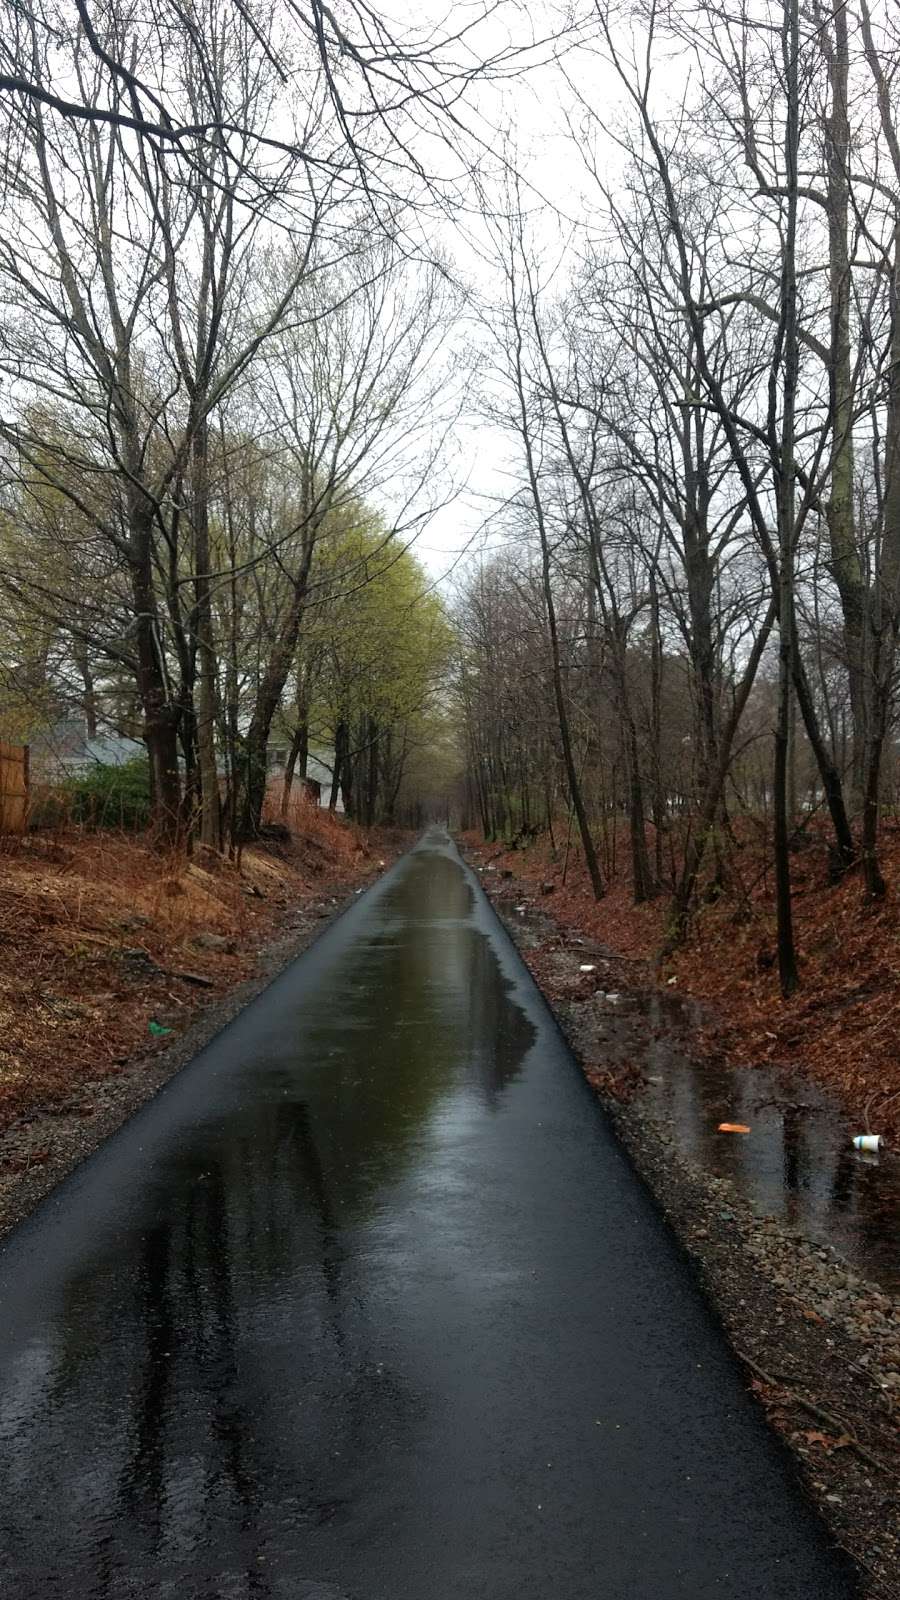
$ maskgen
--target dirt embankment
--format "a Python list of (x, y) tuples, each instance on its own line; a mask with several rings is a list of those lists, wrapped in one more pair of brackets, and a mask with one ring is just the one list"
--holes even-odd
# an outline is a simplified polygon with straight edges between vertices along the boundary
[[(670, 1107), (678, 1101), (676, 1078), (692, 1052), (709, 1042), (692, 1035), (696, 1008), (672, 1002), (669, 985), (655, 1006), (653, 977), (645, 956), (656, 911), (605, 900), (599, 917), (588, 897), (554, 886), (547, 860), (470, 844), (466, 853), (549, 1002), (588, 1078), (690, 1260), (772, 1425), (781, 1434), (835, 1538), (856, 1560), (867, 1600), (898, 1600), (900, 1581), (900, 1299), (850, 1268), (837, 1250), (788, 1221), (798, 1211), (788, 1203), (777, 1218), (750, 1202), (740, 1183), (718, 1175), (686, 1145), (671, 1117), (660, 1115), (652, 1086), (660, 1069), (674, 1080)], [(668, 1035), (681, 1014), (686, 1034), (673, 1045)], [(736, 1077), (723, 1065), (723, 1078), (732, 1091)], [(788, 1099), (802, 1098), (794, 1075)]]
[[(885, 878), (896, 888), (878, 907), (865, 904), (860, 876), (853, 871), (837, 884), (831, 883), (826, 839), (812, 835), (792, 855), (795, 925), (801, 977), (801, 989), (788, 1003), (780, 997), (775, 962), (775, 930), (771, 875), (764, 842), (749, 836), (734, 850), (727, 893), (700, 906), (687, 944), (665, 967), (658, 980), (708, 1004), (703, 1046), (727, 1062), (797, 1067), (837, 1095), (860, 1130), (886, 1135), (900, 1145), (900, 830), (885, 826), (882, 855)], [(668, 906), (665, 894), (643, 906), (632, 905), (630, 882), (615, 880), (600, 903), (594, 900), (578, 850), (572, 845), (566, 862), (544, 837), (523, 851), (485, 846), (484, 856), (498, 872), (507, 871), (545, 893), (556, 917), (569, 928), (602, 941), (620, 955), (652, 963), (662, 943)]]
[(176, 1071), (291, 958), (301, 951), (362, 886), (373, 880), (405, 844), (400, 834), (364, 833), (339, 819), (309, 808), (295, 819), (291, 839), (245, 850), (240, 866), (161, 858), (136, 837), (72, 830), (26, 836), (0, 854), (0, 1232), (11, 1225)]

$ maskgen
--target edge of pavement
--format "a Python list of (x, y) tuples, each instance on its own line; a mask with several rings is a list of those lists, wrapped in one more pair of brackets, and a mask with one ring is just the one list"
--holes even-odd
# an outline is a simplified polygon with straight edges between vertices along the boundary
[[(321, 939), (345, 914), (382, 883), (415, 842), (411, 839), (407, 848), (398, 850), (378, 873), (348, 887), (346, 878), (321, 884), (320, 899), (333, 901), (333, 910), (324, 916), (299, 902), (291, 910), (294, 921), (263, 943), (256, 953), (256, 970), (226, 993), (203, 1005), (198, 1003), (180, 1034), (162, 1049), (135, 1052), (118, 1072), (83, 1082), (73, 1106), (39, 1109), (13, 1122), (0, 1136), (0, 1250), (7, 1235), (32, 1214), (54, 1190), (181, 1072), (297, 959)], [(89, 1095), (89, 1112), (78, 1102)]]
[[(854, 1560), (866, 1600), (899, 1600), (900, 1580), (900, 1304), (850, 1271), (834, 1250), (824, 1248), (756, 1212), (726, 1179), (718, 1178), (690, 1160), (628, 1082), (626, 1088), (592, 1066), (592, 1024), (585, 1007), (553, 995), (533, 955), (548, 932), (566, 944), (569, 932), (544, 901), (523, 916), (516, 908), (533, 895), (534, 885), (511, 876), (493, 881), (479, 866), (479, 850), (461, 845), (460, 851), (531, 974), (585, 1078), (608, 1118), (636, 1172), (669, 1225), (769, 1421), (790, 1448), (803, 1483), (836, 1541)], [(618, 991), (634, 989), (635, 975), (613, 950), (606, 951)]]

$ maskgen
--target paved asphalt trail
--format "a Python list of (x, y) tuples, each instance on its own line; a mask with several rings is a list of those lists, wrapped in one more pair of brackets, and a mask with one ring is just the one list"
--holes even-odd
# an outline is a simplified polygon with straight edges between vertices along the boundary
[(149, 1596), (204, 1600), (699, 1600), (703, 1597), (832, 1600), (854, 1594), (852, 1579), (801, 1496), (783, 1452), (767, 1431), (671, 1237), (609, 1131), (517, 954), (445, 834), (432, 832), (14, 1233), (0, 1256), (0, 1564), (2, 1600)]

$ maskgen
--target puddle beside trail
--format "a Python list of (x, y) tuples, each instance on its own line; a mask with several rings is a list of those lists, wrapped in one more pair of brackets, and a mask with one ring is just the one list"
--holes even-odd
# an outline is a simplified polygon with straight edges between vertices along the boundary
[[(759, 1212), (777, 1217), (778, 1221), (819, 1243), (832, 1245), (854, 1270), (895, 1293), (900, 1292), (900, 1159), (891, 1154), (875, 1155), (857, 1152), (850, 1143), (855, 1132), (833, 1100), (805, 1076), (778, 1069), (741, 1067), (693, 1059), (683, 1043), (691, 1021), (691, 1005), (652, 993), (631, 1003), (638, 1018), (653, 1031), (645, 1046), (649, 1082), (643, 1097), (657, 1118), (671, 1129), (684, 1153), (713, 1174), (728, 1179)], [(723, 1120), (750, 1126), (749, 1135), (728, 1135), (716, 1131)], [(665, 1036), (680, 1011), (674, 1044)]]
[[(584, 962), (597, 967), (585, 980), (585, 997), (564, 1002), (595, 1061), (613, 1067), (637, 1063), (649, 1081), (641, 1091), (641, 1101), (674, 1136), (681, 1152), (712, 1175), (727, 1179), (760, 1214), (769, 1215), (819, 1244), (833, 1246), (852, 1269), (896, 1295), (900, 1292), (900, 1154), (867, 1155), (852, 1148), (852, 1135), (866, 1130), (852, 1125), (832, 1098), (801, 1074), (764, 1067), (737, 1067), (693, 1057), (690, 1049), (703, 1015), (698, 1005), (676, 994), (628, 989), (622, 977), (624, 964), (608, 951), (587, 941), (561, 943), (560, 929), (532, 902), (518, 913), (519, 901), (501, 907), (523, 946), (553, 947), (553, 966), (567, 988)], [(751, 1127), (748, 1135), (721, 1134), (716, 1129), (723, 1120)]]

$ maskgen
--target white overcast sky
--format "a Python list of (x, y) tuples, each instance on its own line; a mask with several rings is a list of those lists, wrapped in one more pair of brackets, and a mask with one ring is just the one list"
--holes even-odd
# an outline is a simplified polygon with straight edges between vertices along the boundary
[[(535, 224), (538, 236), (546, 240), (548, 251), (556, 249), (563, 233), (555, 209), (569, 219), (583, 216), (587, 177), (565, 122), (573, 102), (562, 72), (551, 63), (537, 66), (517, 80), (500, 85), (480, 85), (475, 117), (498, 148), (504, 130), (515, 147), (517, 168), (523, 178), (534, 221), (546, 200), (545, 218)], [(438, 511), (419, 537), (415, 550), (435, 581), (452, 574), (469, 553), (481, 548), (489, 536), (483, 529), (496, 504), (514, 490), (519, 465), (511, 455), (511, 440), (477, 414), (477, 395), (473, 393), (470, 413), (456, 430), (455, 478), (466, 485), (451, 504)], [(488, 300), (502, 292), (488, 261), (488, 234), (466, 215), (459, 226), (443, 225), (438, 236), (465, 280), (473, 282)], [(565, 68), (594, 94), (602, 94), (604, 113), (615, 105), (619, 94), (615, 75), (592, 51), (568, 54)], [(515, 23), (522, 26), (523, 12), (501, 12), (482, 34), (487, 49), (495, 48)], [(407, 18), (421, 24), (422, 10), (403, 1), (394, 10), (401, 30)], [(531, 7), (529, 13), (534, 29), (553, 26), (551, 8)], [(616, 160), (615, 146), (610, 144), (610, 160)]]

